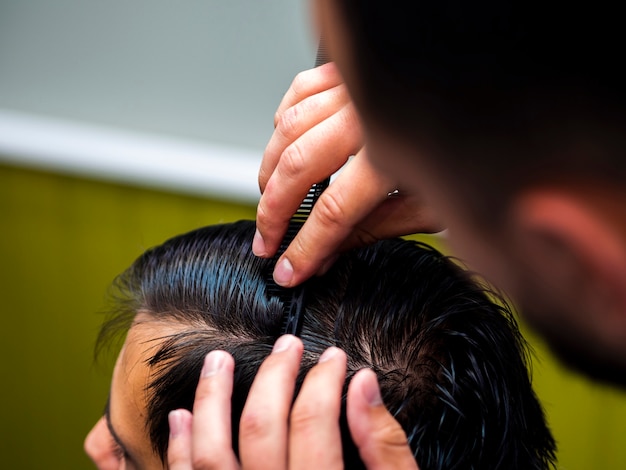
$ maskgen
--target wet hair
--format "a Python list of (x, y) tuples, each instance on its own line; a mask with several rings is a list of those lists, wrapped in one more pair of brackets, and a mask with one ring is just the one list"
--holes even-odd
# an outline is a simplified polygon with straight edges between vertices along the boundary
[(395, 137), (403, 139), (415, 148), (421, 164), (432, 165), (449, 179), (448, 183), (466, 201), (465, 208), (481, 226), (495, 227), (512, 196), (528, 186), (547, 183), (580, 184), (594, 179), (621, 190), (626, 173), (626, 110), (625, 73), (620, 60), (626, 41), (618, 4), (602, 1), (594, 3), (582, 2), (520, 0), (432, 1), (416, 0), (409, 3), (379, 0), (330, 0), (338, 9), (349, 50), (349, 89), (365, 123), (374, 123)]
[[(532, 389), (527, 366), (528, 350), (509, 309), (454, 262), (428, 246), (412, 241), (393, 239), (343, 254), (325, 276), (313, 278), (307, 286), (307, 304), (301, 335), (305, 347), (297, 386), (327, 347), (340, 346), (348, 354), (347, 384), (358, 369), (368, 367), (376, 372), (385, 404), (403, 427), (420, 469), (552, 469), (555, 458), (555, 444), (538, 400)], [(268, 298), (265, 280), (269, 261), (253, 256), (250, 248), (256, 225), (250, 220), (206, 227), (173, 238), (141, 255), (114, 283), (118, 308), (102, 331), (101, 342), (118, 330), (128, 328), (137, 312), (147, 313), (153, 320), (189, 326), (167, 338), (148, 360), (150, 374), (146, 428), (155, 452), (165, 461), (168, 441), (168, 412), (179, 407), (191, 410), (204, 356), (213, 349), (226, 350), (235, 357), (235, 368), (232, 404), (233, 448), (238, 450), (238, 424), (247, 395), (258, 368), (281, 333), (282, 305), (277, 297)], [(345, 391), (341, 423), (345, 468), (364, 468), (345, 422)]]

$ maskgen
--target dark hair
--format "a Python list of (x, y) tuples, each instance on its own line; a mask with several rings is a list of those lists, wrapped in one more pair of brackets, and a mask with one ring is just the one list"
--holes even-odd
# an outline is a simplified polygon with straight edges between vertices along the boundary
[(626, 175), (626, 95), (624, 85), (626, 74), (620, 61), (626, 41), (618, 4), (606, 2), (581, 2), (520, 0), (432, 1), (334, 0), (347, 31), (352, 83), (348, 83), (357, 107), (363, 116), (416, 146), (421, 159), (453, 179), (449, 184), (469, 202), (466, 207), (482, 226), (494, 227), (497, 217), (515, 192), (531, 184), (588, 182), (592, 176), (621, 189)]
[[(402, 425), (421, 469), (546, 469), (555, 460), (555, 445), (540, 405), (532, 389), (527, 368), (527, 347), (508, 308), (491, 300), (492, 294), (470, 278), (466, 271), (430, 247), (413, 241), (394, 239), (343, 254), (326, 275), (311, 280), (307, 287), (307, 302), (301, 337), (305, 348), (298, 385), (324, 350), (333, 344), (344, 349), (348, 356), (348, 382), (355, 372), (364, 367), (372, 368), (377, 374), (385, 404)], [(146, 312), (155, 319), (189, 325), (188, 329), (168, 337), (148, 362), (152, 368), (146, 425), (154, 449), (164, 460), (168, 441), (168, 411), (179, 408), (191, 409), (204, 356), (213, 349), (227, 350), (235, 357), (235, 379), (232, 403), (234, 448), (237, 452), (238, 423), (249, 388), (260, 365), (281, 333), (282, 305), (276, 297), (267, 298), (266, 274), (269, 261), (252, 256), (250, 248), (255, 227), (251, 220), (229, 224), (209, 226), (173, 238), (145, 252), (115, 283), (120, 309), (103, 329), (102, 339), (129, 321), (139, 311)], [(348, 431), (344, 412), (341, 424), (346, 468), (361, 468), (362, 464)]]

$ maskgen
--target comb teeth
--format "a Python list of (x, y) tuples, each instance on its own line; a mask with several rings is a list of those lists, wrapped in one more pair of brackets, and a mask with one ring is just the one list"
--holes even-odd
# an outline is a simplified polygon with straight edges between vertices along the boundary
[[(273, 258), (266, 276), (267, 292), (268, 297), (278, 297), (283, 306), (282, 334), (298, 335), (302, 324), (306, 282), (294, 288), (284, 288), (275, 283), (273, 279), (273, 270), (279, 258), (286, 250), (308, 218), (314, 206), (321, 194), (328, 186), (330, 182), (330, 177), (320, 182), (313, 184), (297, 210), (291, 218), (285, 235), (277, 252)], [(318, 48), (315, 66), (319, 66), (329, 61), (325, 44), (320, 40)]]
[(300, 206), (290, 220), (286, 233), (277, 252), (274, 256), (270, 265), (271, 267), (267, 274), (266, 279), (268, 297), (278, 297), (283, 305), (284, 314), (283, 321), (283, 333), (298, 335), (302, 320), (300, 313), (303, 307), (304, 297), (304, 284), (293, 288), (285, 288), (276, 284), (273, 278), (272, 271), (279, 258), (286, 250), (289, 245), (294, 239), (302, 226), (306, 221), (319, 197), (329, 184), (331, 178), (328, 178), (323, 181), (312, 185)]
[(308, 218), (315, 204), (324, 190), (328, 187), (330, 179), (328, 177), (326, 180), (312, 185), (302, 202), (290, 220), (287, 230), (275, 258), (275, 262), (283, 254), (291, 242), (292, 242), (302, 226)]
[(326, 63), (330, 61), (327, 48), (325, 43), (320, 39), (318, 46), (317, 54), (315, 63), (315, 67), (317, 67)]

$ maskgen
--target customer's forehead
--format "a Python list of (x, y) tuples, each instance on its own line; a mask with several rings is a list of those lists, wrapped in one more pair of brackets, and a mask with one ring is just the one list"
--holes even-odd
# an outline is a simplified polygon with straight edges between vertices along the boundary
[(116, 363), (113, 380), (115, 381), (117, 375), (123, 382), (125, 389), (135, 396), (145, 399), (146, 386), (152, 371), (148, 364), (150, 360), (158, 351), (166, 340), (173, 335), (189, 329), (191, 326), (178, 321), (165, 321), (156, 319), (147, 312), (140, 311), (136, 316), (128, 332), (123, 346)]
[(111, 389), (109, 409), (111, 421), (114, 425), (117, 433), (126, 446), (144, 463), (155, 465), (158, 458), (153, 451), (146, 425), (147, 415), (148, 386), (150, 382), (152, 371), (148, 362), (159, 349), (168, 337), (184, 329), (183, 325), (172, 323), (153, 321), (145, 314), (138, 315), (128, 333), (114, 370)]

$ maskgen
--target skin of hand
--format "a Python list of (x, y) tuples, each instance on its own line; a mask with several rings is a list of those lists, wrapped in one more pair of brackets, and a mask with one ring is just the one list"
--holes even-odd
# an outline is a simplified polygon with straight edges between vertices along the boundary
[[(342, 388), (346, 371), (346, 354), (333, 346), (320, 356), (319, 362), (307, 375), (297, 398), (290, 412), (296, 377), (303, 349), (302, 342), (296, 337), (285, 335), (278, 340), (271, 355), (264, 361), (253, 383), (241, 418), (239, 439), (241, 463), (237, 461), (231, 446), (230, 398), (232, 390), (234, 362), (230, 355), (222, 351), (213, 351), (207, 356), (196, 393), (193, 414), (184, 409), (170, 412), (170, 434), (168, 456), (170, 470), (244, 469), (249, 470), (316, 469), (343, 470), (341, 443), (337, 422), (340, 414)], [(369, 370), (363, 370), (356, 374), (348, 389), (347, 414), (350, 431), (367, 468), (371, 470), (396, 469), (418, 469), (402, 429), (383, 406), (375, 374)]]
[[(270, 257), (277, 251), (291, 217), (312, 185), (335, 173), (354, 155), (319, 199), (307, 222), (277, 264), (275, 279), (281, 285), (292, 286), (329, 267), (340, 250), (372, 243), (379, 239), (421, 231), (430, 232), (441, 229), (420, 196), (406, 193), (393, 181), (380, 175), (365, 156), (362, 129), (347, 91), (334, 64), (330, 63), (297, 75), (281, 103), (275, 115), (275, 131), (265, 151), (259, 174), (259, 185), (262, 193), (257, 214), (257, 230), (252, 249), (257, 256)], [(345, 352), (331, 347), (308, 374), (291, 411), (294, 386), (302, 351), (302, 342), (295, 337), (285, 336), (276, 343), (273, 353), (263, 363), (252, 386), (240, 423), (240, 462), (232, 451), (230, 411), (234, 364), (232, 357), (221, 350), (208, 354), (197, 389), (193, 412), (177, 410), (171, 412), (168, 462), (170, 470), (225, 469), (344, 469), (338, 423), (346, 364)], [(404, 432), (383, 405), (375, 374), (368, 369), (356, 374), (348, 388), (347, 417), (352, 436), (367, 469), (418, 469)], [(398, 188), (399, 194), (388, 196)]]
[[(299, 206), (311, 185), (335, 173), (348, 162), (321, 196), (304, 226), (278, 262), (274, 274), (275, 281), (280, 285), (288, 287), (295, 286), (313, 275), (327, 270), (341, 250), (373, 243), (379, 239), (419, 232), (433, 232), (442, 229), (421, 195), (405, 191), (394, 181), (378, 172), (366, 158), (361, 125), (342, 79), (333, 62), (298, 74), (280, 104), (275, 116), (275, 130), (265, 150), (259, 173), (259, 184), (262, 195), (257, 208), (257, 230), (252, 249), (257, 256), (270, 257), (275, 254), (285, 233), (289, 220)], [(396, 189), (400, 192), (390, 196)]]

